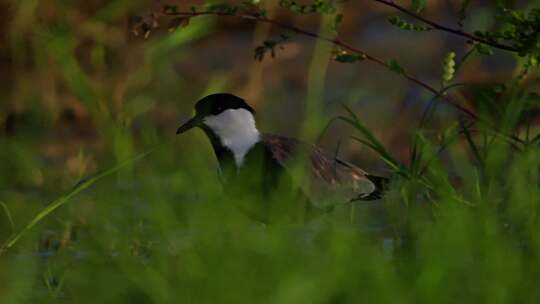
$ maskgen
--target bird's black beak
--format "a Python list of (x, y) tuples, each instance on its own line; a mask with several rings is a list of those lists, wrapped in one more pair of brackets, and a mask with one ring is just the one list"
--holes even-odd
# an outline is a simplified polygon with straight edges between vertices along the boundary
[(199, 125), (200, 121), (201, 120), (197, 117), (193, 117), (188, 121), (178, 128), (176, 134), (181, 134)]

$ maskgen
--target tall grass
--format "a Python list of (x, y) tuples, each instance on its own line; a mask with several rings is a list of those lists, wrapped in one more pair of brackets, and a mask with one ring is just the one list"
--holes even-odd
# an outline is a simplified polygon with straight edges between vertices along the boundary
[[(132, 43), (129, 49), (100, 35), (100, 27), (122, 28), (106, 18), (129, 13), (115, 5), (82, 21), (60, 16), (48, 21), (32, 3), (12, 2), (12, 9), (24, 20), (10, 32), (13, 51), (26, 60), (36, 60), (31, 63), (15, 60), (14, 86), (9, 109), (21, 107), (25, 113), (14, 134), (1, 134), (0, 242), (6, 241), (0, 253), (0, 303), (469, 303), (537, 303), (540, 299), (536, 286), (540, 278), (540, 246), (538, 212), (540, 200), (540, 157), (536, 125), (522, 127), (522, 117), (538, 99), (517, 82), (495, 95), (491, 87), (476, 92), (484, 124), (452, 123), (434, 131), (439, 112), (428, 110), (421, 123), (410, 124), (413, 136), (409, 162), (401, 161), (367, 125), (368, 115), (345, 107), (337, 119), (354, 129), (354, 140), (372, 149), (386, 166), (392, 181), (383, 201), (343, 205), (309, 223), (278, 225), (260, 223), (235, 208), (234, 200), (223, 193), (215, 168), (215, 161), (203, 133), (195, 131), (180, 138), (173, 138), (174, 126), (157, 127), (170, 110), (188, 114), (194, 101), (204, 90), (196, 91), (188, 72), (177, 73), (170, 61), (183, 62), (192, 42), (207, 36), (214, 23), (208, 18), (172, 34), (164, 35), (140, 44)], [(67, 135), (53, 136), (62, 115), (59, 100), (76, 98), (88, 114), (93, 135), (83, 135), (72, 150), (73, 139)], [(317, 66), (323, 55), (314, 57), (308, 106), (312, 111), (306, 137), (317, 134), (329, 118), (320, 106), (326, 66)], [(208, 76), (210, 91), (223, 87), (228, 75)], [(61, 1), (43, 5), (40, 9), (77, 10)], [(45, 149), (49, 144), (69, 150), (57, 160)], [(80, 58), (85, 41), (94, 46), (89, 64)], [(39, 85), (29, 85), (27, 75), (39, 79)], [(520, 136), (520, 141), (500, 135), (514, 133)], [(79, 183), (81, 176), (91, 176)]]

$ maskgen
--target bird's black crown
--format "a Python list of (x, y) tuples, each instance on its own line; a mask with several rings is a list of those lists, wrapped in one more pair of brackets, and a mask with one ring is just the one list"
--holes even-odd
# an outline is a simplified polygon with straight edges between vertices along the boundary
[(251, 107), (241, 98), (232, 94), (224, 93), (218, 93), (216, 94), (212, 94), (205, 97), (198, 101), (195, 106), (196, 114), (199, 117), (203, 117), (211, 115), (217, 115), (227, 110), (232, 109), (245, 109), (249, 111), (253, 114), (255, 114), (255, 110)]

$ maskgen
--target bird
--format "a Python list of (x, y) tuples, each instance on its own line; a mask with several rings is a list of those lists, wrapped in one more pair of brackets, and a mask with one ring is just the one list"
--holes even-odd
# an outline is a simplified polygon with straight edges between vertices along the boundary
[[(224, 190), (237, 201), (241, 201), (242, 208), (256, 217), (268, 219), (269, 215), (277, 217), (285, 213), (295, 214), (295, 218), (305, 216), (305, 210), (312, 214), (324, 213), (335, 203), (351, 203), (357, 201), (367, 201), (380, 199), (389, 182), (387, 178), (370, 174), (351, 163), (338, 158), (316, 146), (296, 139), (280, 135), (260, 132), (256, 126), (255, 111), (244, 99), (229, 93), (215, 93), (202, 98), (195, 105), (195, 115), (177, 129), (177, 135), (198, 127), (206, 134), (214, 150)], [(305, 168), (301, 168), (300, 174), (296, 174), (294, 159), (298, 159), (299, 155), (305, 157)], [(250, 201), (262, 197), (267, 201), (272, 201), (258, 206)], [(303, 201), (295, 206), (290, 200)]]

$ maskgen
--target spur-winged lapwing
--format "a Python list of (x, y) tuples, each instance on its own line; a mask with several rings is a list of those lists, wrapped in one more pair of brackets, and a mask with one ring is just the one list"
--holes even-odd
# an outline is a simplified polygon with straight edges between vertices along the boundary
[[(243, 99), (231, 94), (221, 93), (207, 96), (198, 101), (195, 106), (195, 116), (178, 128), (177, 135), (196, 127), (202, 129), (210, 140), (219, 164), (225, 192), (234, 193), (244, 192), (257, 193), (267, 197), (277, 188), (286, 188), (304, 197), (308, 203), (320, 206), (319, 201), (330, 199), (334, 201), (350, 202), (358, 200), (372, 200), (379, 199), (387, 182), (386, 178), (371, 175), (354, 165), (333, 156), (314, 145), (305, 143), (299, 140), (278, 135), (260, 133), (256, 127), (254, 116), (255, 112)], [(291, 160), (298, 154), (305, 156), (306, 169), (303, 181), (297, 181), (290, 172), (292, 168)]]

